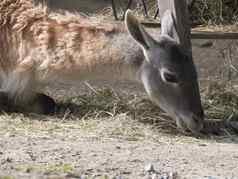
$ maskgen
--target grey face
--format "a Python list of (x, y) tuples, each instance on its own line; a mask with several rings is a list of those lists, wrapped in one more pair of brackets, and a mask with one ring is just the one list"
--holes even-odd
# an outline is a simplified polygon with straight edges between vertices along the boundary
[[(193, 62), (192, 57), (187, 54), (185, 50), (180, 47), (181, 46), (167, 34), (162, 34), (158, 41), (156, 41), (147, 33), (130, 12), (127, 12), (126, 19), (126, 24), (129, 32), (141, 47), (144, 52), (145, 60), (140, 69), (141, 79), (146, 91), (152, 100), (171, 116), (176, 119), (177, 125), (184, 130), (188, 129), (197, 134), (202, 129), (204, 116), (200, 98), (199, 88), (197, 80), (197, 74)], [(169, 29), (165, 32), (171, 32)]]

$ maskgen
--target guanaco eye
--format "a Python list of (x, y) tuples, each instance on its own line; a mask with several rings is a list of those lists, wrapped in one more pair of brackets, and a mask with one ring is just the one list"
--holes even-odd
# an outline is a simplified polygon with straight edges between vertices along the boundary
[(162, 70), (161, 75), (163, 81), (165, 82), (174, 83), (178, 83), (178, 79), (176, 75), (173, 73), (166, 70)]
[(175, 75), (167, 73), (164, 73), (164, 77), (167, 82), (176, 83), (178, 82), (177, 77)]

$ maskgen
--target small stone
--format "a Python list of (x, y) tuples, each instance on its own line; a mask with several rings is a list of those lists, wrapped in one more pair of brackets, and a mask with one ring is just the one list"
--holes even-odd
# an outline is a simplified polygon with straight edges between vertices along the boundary
[(161, 179), (169, 179), (169, 176), (165, 174), (161, 176)]
[(211, 176), (207, 176), (207, 179), (216, 179), (216, 178)]
[(123, 177), (121, 176), (117, 176), (113, 177), (113, 179), (123, 179)]
[(120, 146), (116, 146), (116, 149), (121, 149), (121, 147)]
[(14, 160), (11, 158), (7, 157), (6, 160), (6, 162), (10, 163)]
[(30, 173), (33, 169), (34, 168), (27, 168), (26, 171), (26, 173)]
[(198, 144), (198, 146), (205, 147), (207, 146), (207, 144), (201, 143), (202, 144)]
[(149, 164), (145, 166), (145, 171), (148, 172), (154, 172), (155, 170), (153, 165), (151, 164)]

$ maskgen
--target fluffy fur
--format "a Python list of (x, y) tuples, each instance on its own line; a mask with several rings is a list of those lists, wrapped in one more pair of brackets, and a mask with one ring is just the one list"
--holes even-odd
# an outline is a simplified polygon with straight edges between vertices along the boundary
[(1, 90), (8, 93), (12, 98), (26, 100), (32, 97), (42, 86), (55, 82), (71, 83), (75, 84), (79, 80), (93, 78), (129, 78), (134, 72), (134, 68), (142, 61), (143, 55), (139, 49), (125, 31), (121, 24), (115, 24), (103, 22), (93, 19), (86, 18), (76, 14), (67, 13), (63, 14), (49, 12), (47, 8), (39, 6), (35, 7), (31, 0), (1, 0), (0, 5), (0, 70)]

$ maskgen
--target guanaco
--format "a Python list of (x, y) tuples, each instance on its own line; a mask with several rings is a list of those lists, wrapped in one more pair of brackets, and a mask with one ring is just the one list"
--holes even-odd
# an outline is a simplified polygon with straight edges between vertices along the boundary
[(200, 97), (199, 88), (196, 70), (191, 56), (169, 35), (174, 24), (172, 14), (166, 13), (166, 17), (162, 18), (162, 28), (161, 32), (156, 39), (149, 34), (136, 18), (131, 11), (127, 11), (125, 18), (126, 27), (122, 27), (121, 25), (114, 22), (102, 22), (75, 14), (50, 12), (41, 6), (34, 6), (33, 0), (0, 0), (0, 82), (1, 88), (0, 99), (5, 105), (4, 101), (16, 107), (20, 107), (24, 111), (47, 114), (53, 111), (55, 106), (54, 100), (40, 91), (45, 86), (57, 82), (62, 82), (74, 85), (83, 80), (88, 79), (127, 79), (139, 81), (144, 87), (151, 100), (153, 101), (176, 120), (178, 127), (185, 130), (188, 129), (195, 133), (199, 132), (203, 127), (204, 115)]

